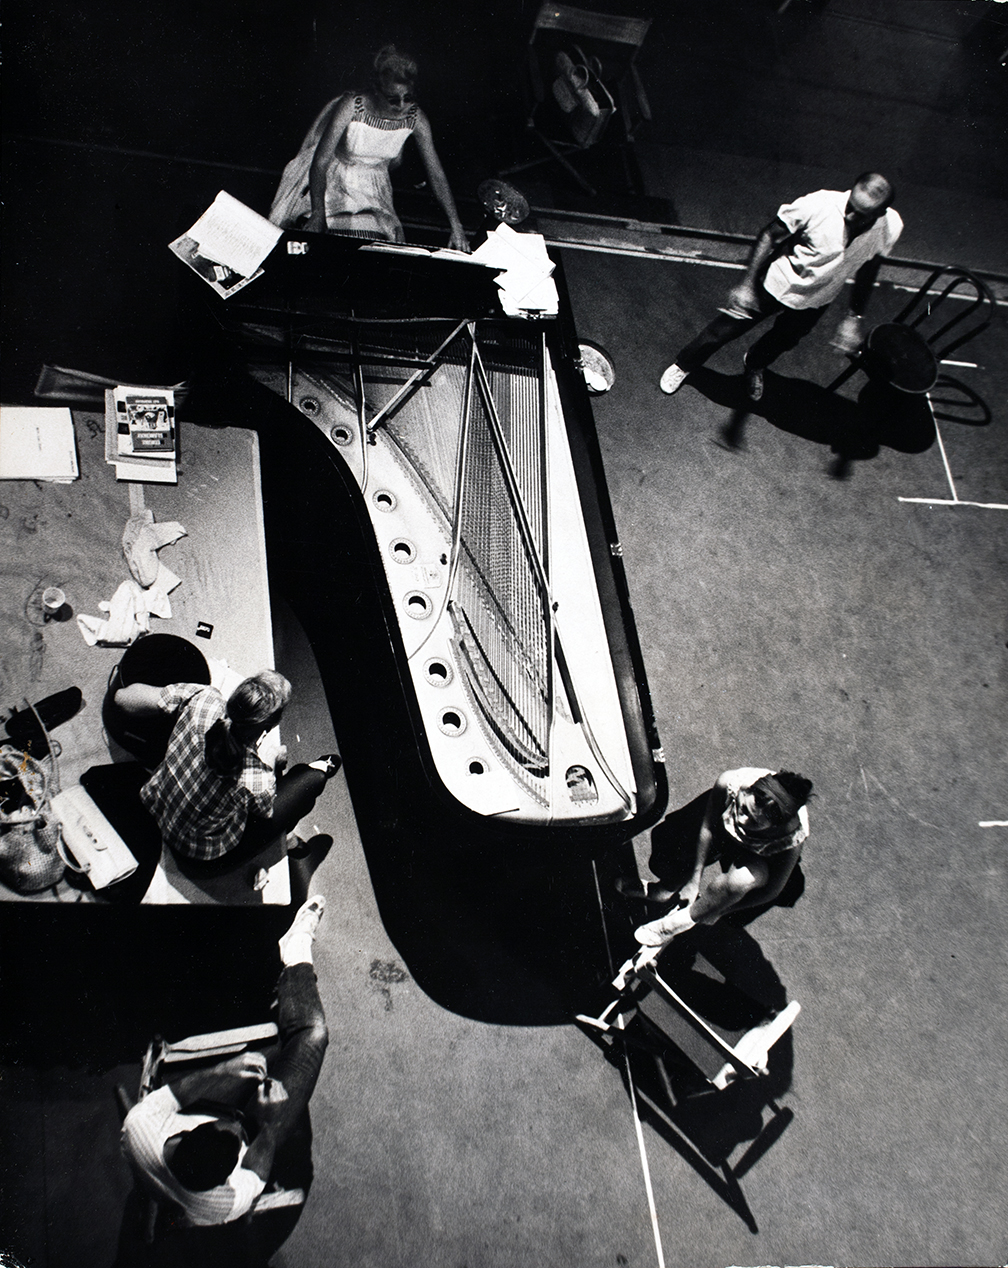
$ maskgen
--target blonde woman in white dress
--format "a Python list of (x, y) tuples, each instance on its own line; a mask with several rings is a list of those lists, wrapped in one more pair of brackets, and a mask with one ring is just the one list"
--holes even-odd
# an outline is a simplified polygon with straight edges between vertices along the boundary
[(390, 169), (399, 163), (402, 149), (411, 135), (415, 137), (431, 189), (450, 223), (449, 247), (468, 252), (469, 248), (446, 177), (435, 148), (428, 118), (415, 102), (416, 61), (387, 44), (375, 56), (373, 88), (365, 93), (346, 93), (330, 102), (313, 123), (296, 157), (287, 164), (270, 212), (270, 220), (279, 226), (397, 242), (405, 241), (403, 229), (393, 205)]

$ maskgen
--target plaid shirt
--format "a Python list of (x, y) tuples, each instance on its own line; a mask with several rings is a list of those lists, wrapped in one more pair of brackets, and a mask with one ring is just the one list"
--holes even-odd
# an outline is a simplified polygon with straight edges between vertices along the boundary
[(139, 793), (143, 803), (159, 824), (163, 840), (179, 853), (198, 861), (216, 860), (239, 844), (250, 813), (265, 819), (272, 813), (276, 786), (274, 773), (263, 763), (254, 749), (247, 749), (243, 768), (236, 778), (221, 777), (209, 768), (205, 759), (205, 735), (215, 722), (226, 716), (226, 701), (217, 689), (197, 684), (172, 684), (162, 689), (158, 705), (165, 713), (177, 715), (164, 760)]
[(160, 1199), (166, 1199), (181, 1207), (192, 1224), (204, 1226), (222, 1224), (239, 1218), (249, 1210), (265, 1187), (264, 1181), (256, 1174), (241, 1165), (248, 1148), (243, 1134), (238, 1160), (231, 1174), (223, 1184), (207, 1190), (193, 1191), (185, 1188), (170, 1169), (164, 1158), (164, 1144), (176, 1134), (187, 1132), (204, 1123), (217, 1121), (212, 1115), (184, 1112), (171, 1087), (165, 1086), (150, 1093), (134, 1106), (125, 1119), (121, 1139), (122, 1152)]

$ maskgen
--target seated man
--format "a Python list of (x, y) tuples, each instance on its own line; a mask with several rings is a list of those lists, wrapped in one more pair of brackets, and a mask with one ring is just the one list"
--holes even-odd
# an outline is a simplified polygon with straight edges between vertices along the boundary
[[(666, 913), (634, 930), (636, 939), (646, 950), (642, 960), (653, 962), (672, 939), (697, 924), (713, 924), (726, 914), (769, 903), (779, 896), (798, 861), (809, 830), (806, 804), (813, 788), (810, 780), (790, 771), (772, 772), (763, 768), (742, 768), (721, 773), (711, 791), (673, 814), (654, 832), (673, 839), (652, 854), (652, 870), (671, 877), (671, 884), (650, 884), (645, 889), (621, 879), (616, 883), (622, 894), (665, 906)], [(703, 817), (697, 832), (696, 821), (702, 807)]]
[(217, 688), (181, 682), (161, 688), (138, 682), (117, 690), (114, 703), (128, 715), (140, 717), (169, 717), (174, 719), (165, 757), (140, 790), (140, 799), (157, 823), (163, 840), (192, 872), (218, 872), (257, 852), (280, 832), (289, 833), (312, 808), (326, 783), (339, 769), (342, 761), (335, 753), (284, 772), (287, 750), (281, 746), (274, 771), (258, 754), (259, 739), (278, 724), (291, 695), (291, 684), (279, 673), (266, 669), (242, 681), (226, 701)]
[(283, 967), (277, 989), (280, 1049), (267, 1061), (260, 1052), (248, 1051), (204, 1071), (187, 1075), (148, 1094), (129, 1111), (122, 1130), (122, 1150), (141, 1183), (157, 1198), (178, 1206), (192, 1225), (227, 1224), (248, 1212), (267, 1184), (277, 1151), (292, 1134), (314, 1090), (329, 1039), (312, 961), (312, 945), (326, 900), (318, 894), (301, 907), (279, 945)]

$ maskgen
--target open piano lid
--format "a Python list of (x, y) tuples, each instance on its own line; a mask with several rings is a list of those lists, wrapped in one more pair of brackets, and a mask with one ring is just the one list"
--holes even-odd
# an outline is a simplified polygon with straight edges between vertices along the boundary
[[(311, 536), (316, 561), (327, 555), (319, 536), (335, 530), (336, 483), (350, 490), (355, 515), (367, 528), (375, 584), (413, 729), (416, 753), (437, 798), (502, 830), (548, 831), (624, 840), (654, 823), (665, 809), (666, 781), (587, 393), (577, 363), (576, 337), (559, 266), (560, 320), (535, 322), (502, 316), (492, 269), (423, 252), (367, 248), (333, 236), (287, 234), (308, 250), (288, 253), (282, 240), (267, 265), (266, 275), (227, 305), (223, 321), (238, 332), (254, 376), (293, 406), (274, 464), (264, 464), (264, 487), (287, 463), (287, 489), (310, 476), (317, 494), (298, 503), (298, 515), (322, 500), (331, 512), (282, 530), (302, 542)], [(332, 495), (319, 497), (326, 470), (339, 473)], [(344, 754), (355, 741), (337, 728)]]

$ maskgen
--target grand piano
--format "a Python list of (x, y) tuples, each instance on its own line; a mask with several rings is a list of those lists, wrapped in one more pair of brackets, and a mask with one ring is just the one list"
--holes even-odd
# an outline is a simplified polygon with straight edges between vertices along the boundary
[(202, 306), (210, 305), (215, 347), (227, 346), (228, 373), (213, 372), (212, 414), (259, 430), (270, 581), (289, 601), (309, 636), (322, 676), (354, 800), (378, 801), (385, 826), (424, 816), (460, 843), (540, 844), (594, 852), (650, 828), (665, 811), (666, 778), (562, 269), (556, 268), (560, 312), (542, 320), (505, 316), (491, 268), (425, 250), (288, 231), (270, 255), (263, 276), (224, 302), (195, 282)]

